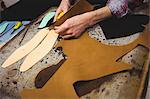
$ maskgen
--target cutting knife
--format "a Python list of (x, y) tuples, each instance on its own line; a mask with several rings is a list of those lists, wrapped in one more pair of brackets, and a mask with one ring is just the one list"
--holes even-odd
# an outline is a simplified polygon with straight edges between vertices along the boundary
[[(93, 6), (90, 4), (85, 0), (80, 0), (76, 2), (75, 5), (70, 8), (69, 11), (65, 13), (62, 17), (47, 28), (42, 29), (42, 30), (35, 35), (30, 41), (21, 47), (16, 50), (3, 64), (2, 67), (7, 67), (13, 64), (21, 59), (26, 56), (27, 56), (24, 61), (20, 68), (20, 71), (25, 71), (32, 67), (34, 65), (46, 55), (53, 47), (58, 37), (58, 34), (55, 33), (54, 30), (50, 30), (54, 28), (54, 26), (58, 26), (62, 24), (64, 22), (69, 18), (79, 14), (93, 10)], [(41, 50), (42, 49), (44, 50)], [(34, 58), (36, 59), (33, 59)]]

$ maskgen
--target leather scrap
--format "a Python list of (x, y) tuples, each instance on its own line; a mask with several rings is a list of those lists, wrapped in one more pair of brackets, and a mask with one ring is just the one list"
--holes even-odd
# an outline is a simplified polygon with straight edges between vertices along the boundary
[(140, 32), (143, 32), (145, 28), (145, 25), (149, 23), (149, 16), (141, 14), (128, 14), (122, 18), (119, 18), (119, 19), (115, 17), (110, 18), (102, 21), (98, 23), (101, 27), (105, 35), (106, 39), (111, 39), (123, 37), (129, 36)]

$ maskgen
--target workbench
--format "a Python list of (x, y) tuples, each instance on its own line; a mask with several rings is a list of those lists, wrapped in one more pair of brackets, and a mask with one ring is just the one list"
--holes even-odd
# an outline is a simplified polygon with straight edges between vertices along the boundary
[[(150, 55), (149, 54), (149, 49), (143, 46), (139, 45), (132, 50), (130, 52), (123, 56), (118, 59), (118, 61), (123, 61), (123, 62), (131, 64), (134, 68), (132, 70), (116, 73), (111, 75), (85, 82), (78, 83), (76, 87), (75, 87), (81, 99), (134, 99), (138, 99), (143, 96), (142, 95), (146, 81), (146, 77), (148, 73)], [(0, 89), (1, 93), (5, 93), (4, 95), (0, 94), (3, 99), (5, 99), (5, 94), (7, 94), (7, 97), (11, 97), (15, 99), (17, 99), (21, 98), (20, 94), (19, 93), (25, 88), (29, 89), (36, 88), (40, 87), (43, 84), (39, 81), (42, 81), (44, 78), (46, 82), (63, 62), (65, 59), (65, 54), (60, 47), (57, 48), (54, 48), (40, 61), (34, 66), (32, 68), (25, 72), (20, 72), (19, 69), (20, 63), (21, 65), (24, 59), (24, 58), (9, 67), (4, 69), (5, 68), (0, 67)], [(2, 65), (3, 62), (18, 48), (23, 45), (27, 42), (39, 31), (38, 26), (41, 19), (43, 18), (44, 14), (43, 14), (36, 19), (20, 33), (0, 50), (0, 64)], [(99, 25), (95, 25), (87, 31), (89, 31), (89, 36), (94, 39), (95, 39), (102, 42), (101, 43), (112, 45), (125, 45), (137, 39), (140, 34), (140, 33), (135, 34), (127, 37), (120, 38), (107, 40), (104, 35)], [(148, 9), (141, 10), (141, 12), (146, 14), (148, 13)], [(149, 32), (148, 25), (147, 28), (143, 31), (145, 32)], [(52, 8), (47, 11), (54, 11), (55, 9), (56, 8)], [(134, 12), (138, 13), (140, 8)], [(33, 99), (33, 97), (32, 97), (28, 99)], [(41, 99), (45, 99), (44, 97)], [(41, 75), (39, 73), (40, 71)]]

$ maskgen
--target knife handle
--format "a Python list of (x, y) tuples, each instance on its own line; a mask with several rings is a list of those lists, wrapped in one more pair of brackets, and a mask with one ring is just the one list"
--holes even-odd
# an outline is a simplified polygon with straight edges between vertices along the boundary
[(57, 20), (61, 18), (65, 13), (63, 11), (57, 16)]
[(15, 26), (12, 28), (16, 30), (17, 29), (21, 27), (22, 23), (23, 22), (18, 21), (20, 22), (17, 22)]

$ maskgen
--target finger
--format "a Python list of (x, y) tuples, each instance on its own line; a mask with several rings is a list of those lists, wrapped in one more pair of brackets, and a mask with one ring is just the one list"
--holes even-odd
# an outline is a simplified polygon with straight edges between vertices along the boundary
[(63, 11), (65, 14), (68, 10), (68, 8), (65, 8)]
[(65, 26), (65, 24), (62, 24), (62, 25), (58, 27), (54, 27), (56, 33), (60, 34), (61, 35), (62, 35), (67, 31), (69, 27)]
[(59, 29), (60, 27), (59, 26), (55, 26), (54, 29), (55, 30)]
[(58, 9), (56, 12), (53, 22), (55, 22), (57, 20), (57, 16), (63, 11)]
[(70, 34), (71, 35), (65, 35), (61, 37), (64, 39), (70, 39), (74, 37), (74, 35)]

